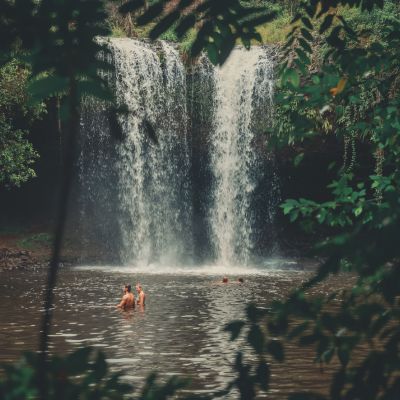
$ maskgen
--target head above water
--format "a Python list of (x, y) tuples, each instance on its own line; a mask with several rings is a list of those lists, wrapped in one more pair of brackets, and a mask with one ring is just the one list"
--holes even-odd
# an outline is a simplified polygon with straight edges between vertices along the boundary
[(244, 279), (240, 277), (239, 276), (238, 281), (239, 283), (243, 283), (244, 281)]
[(137, 283), (136, 286), (136, 290), (140, 292), (141, 290), (142, 292), (142, 285), (139, 283)]
[(131, 292), (131, 285), (127, 284), (125, 284), (124, 289), (125, 290), (129, 293)]
[(228, 283), (228, 279), (225, 275), (222, 280), (223, 283)]

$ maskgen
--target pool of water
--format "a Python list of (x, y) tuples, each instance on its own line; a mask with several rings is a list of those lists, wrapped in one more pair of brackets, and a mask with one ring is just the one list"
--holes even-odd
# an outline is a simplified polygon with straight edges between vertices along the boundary
[[(197, 394), (221, 389), (234, 375), (232, 366), (236, 351), (243, 345), (243, 341), (229, 342), (229, 336), (222, 328), (230, 321), (244, 318), (246, 303), (253, 302), (262, 307), (267, 307), (272, 300), (283, 299), (290, 290), (298, 286), (313, 272), (285, 262), (281, 267), (257, 269), (201, 267), (183, 269), (166, 268), (160, 273), (156, 268), (138, 269), (126, 267), (87, 267), (65, 268), (60, 271), (58, 284), (55, 293), (54, 322), (52, 326), (50, 352), (63, 354), (86, 344), (104, 351), (112, 368), (123, 372), (125, 379), (139, 386), (151, 371), (157, 371), (161, 381), (173, 375), (189, 376), (193, 379), (187, 390)], [(1, 272), (0, 280), (0, 362), (12, 362), (19, 358), (21, 350), (37, 350), (38, 326), (42, 314), (41, 307), (46, 270)], [(307, 389), (326, 392), (330, 376), (329, 371), (323, 371), (314, 362), (314, 352), (291, 344), (287, 347), (285, 363), (272, 365), (271, 389), (268, 395), (260, 394), (259, 398), (282, 399), (292, 390)], [(144, 309), (121, 311), (115, 308), (122, 295), (122, 287), (126, 282), (135, 285), (140, 280), (147, 295), (147, 303)], [(347, 279), (339, 276), (320, 287), (318, 291), (327, 292), (333, 287), (340, 287)], [(229, 273), (229, 284), (220, 284), (222, 276)], [(240, 276), (244, 278), (244, 284), (234, 282)], [(235, 392), (226, 398), (236, 398)]]

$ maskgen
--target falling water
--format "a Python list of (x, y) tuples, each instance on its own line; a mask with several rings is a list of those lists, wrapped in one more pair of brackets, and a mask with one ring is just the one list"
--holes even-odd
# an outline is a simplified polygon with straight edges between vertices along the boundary
[(199, 262), (215, 260), (218, 265), (249, 265), (253, 256), (275, 238), (265, 230), (273, 224), (275, 182), (262, 135), (272, 118), (273, 68), (272, 58), (269, 49), (256, 47), (248, 51), (236, 48), (222, 68), (214, 68), (204, 56), (189, 68), (185, 67), (176, 48), (166, 42), (150, 43), (129, 39), (106, 39), (109, 55), (116, 68), (110, 80), (115, 91), (117, 102), (123, 111), (117, 118), (122, 136), (119, 141), (112, 137), (113, 125), (109, 124), (107, 107), (95, 101), (84, 110), (82, 128), (85, 132), (80, 163), (80, 175), (85, 198), (84, 207), (87, 226), (84, 236), (94, 238), (95, 247), (105, 250), (98, 255), (119, 253), (119, 260), (126, 264), (145, 265), (152, 263), (169, 265), (187, 261), (195, 256)]
[(125, 262), (145, 263), (156, 261), (178, 260), (190, 246), (189, 167), (189, 155), (186, 131), (187, 123), (186, 98), (186, 81), (184, 67), (177, 52), (170, 44), (162, 43), (158, 49), (142, 42), (126, 39), (113, 39), (110, 45), (115, 64), (116, 84), (116, 95), (119, 104), (127, 107), (127, 113), (119, 119), (125, 138), (118, 147), (117, 168), (119, 172), (119, 193), (121, 210), (120, 221), (122, 237), (121, 256)]
[(255, 227), (255, 216), (252, 204), (254, 191), (259, 183), (262, 172), (262, 165), (255, 132), (255, 115), (260, 115), (260, 106), (264, 111), (263, 119), (269, 118), (272, 101), (273, 80), (271, 59), (263, 48), (251, 48), (253, 50), (235, 49), (222, 67), (215, 70), (216, 96), (215, 100), (214, 131), (210, 139), (211, 168), (214, 179), (212, 190), (212, 203), (209, 216), (212, 239), (214, 243), (217, 262), (224, 265), (243, 263), (248, 263), (252, 254), (256, 234)]

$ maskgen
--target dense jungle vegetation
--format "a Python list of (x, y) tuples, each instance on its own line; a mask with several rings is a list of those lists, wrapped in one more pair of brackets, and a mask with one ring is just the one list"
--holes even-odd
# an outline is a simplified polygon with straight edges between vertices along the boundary
[[(247, 47), (275, 35), (272, 41), (283, 42), (277, 95), (276, 126), (265, 134), (272, 146), (295, 149), (293, 163), (301, 165), (308, 157), (307, 152), (333, 138), (344, 146), (342, 163), (326, 165), (333, 177), (324, 201), (303, 198), (285, 199), (281, 208), (291, 221), (298, 221), (307, 232), (324, 225), (328, 228), (313, 252), (324, 260), (314, 277), (292, 293), (287, 300), (275, 303), (267, 310), (248, 305), (246, 321), (234, 321), (226, 327), (234, 341), (243, 334), (260, 361), (255, 365), (247, 362), (245, 352), (238, 350), (235, 367), (238, 376), (223, 393), (211, 393), (203, 399), (226, 395), (235, 385), (243, 399), (254, 399), (258, 392), (268, 390), (271, 360), (282, 361), (285, 356), (285, 341), (295, 340), (304, 346), (314, 346), (316, 361), (322, 364), (337, 360), (339, 364), (327, 396), (304, 391), (290, 396), (291, 400), (333, 399), (394, 400), (400, 398), (400, 330), (399, 317), (400, 273), (399, 267), (400, 207), (399, 184), (400, 130), (399, 109), (400, 11), (397, 1), (380, 0), (286, 1), (279, 2), (222, 0), (198, 1), (130, 1), (122, 5), (120, 17), (116, 7), (98, 0), (61, 2), (44, 1), (39, 4), (25, 0), (15, 3), (2, 0), (0, 6), (7, 12), (0, 18), (2, 72), (0, 76), (1, 184), (18, 185), (33, 176), (32, 165), (37, 155), (28, 142), (30, 122), (43, 114), (47, 99), (56, 95), (60, 98), (63, 122), (67, 139), (60, 209), (45, 305), (40, 352), (38, 356), (28, 355), (22, 364), (8, 368), (6, 376), (0, 381), (0, 395), (6, 399), (35, 398), (39, 393), (41, 398), (85, 398), (118, 398), (132, 389), (120, 383), (118, 375), (108, 376), (104, 356), (98, 355), (93, 363), (89, 362), (90, 350), (84, 349), (63, 359), (46, 359), (47, 337), (51, 323), (52, 290), (55, 286), (72, 173), (72, 155), (79, 129), (79, 106), (83, 94), (113, 101), (112, 95), (97, 74), (97, 70), (107, 70), (111, 67), (95, 58), (100, 46), (92, 40), (96, 35), (117, 35), (160, 37), (183, 41), (183, 50), (195, 58), (204, 49), (214, 64), (222, 64), (235, 44), (240, 43)], [(352, 272), (356, 282), (351, 290), (334, 293), (329, 297), (307, 295), (310, 289), (329, 276), (343, 271)], [(165, 398), (186, 383), (174, 377), (163, 387), (155, 386), (155, 378), (151, 376), (140, 398), (153, 399)], [(361, 360), (354, 361), (353, 353), (362, 344), (368, 349)], [(356, 149), (361, 142), (371, 157), (358, 157)], [(329, 305), (337, 298), (341, 299), (340, 307), (331, 309)], [(22, 85), (20, 90), (6, 89), (15, 84)]]

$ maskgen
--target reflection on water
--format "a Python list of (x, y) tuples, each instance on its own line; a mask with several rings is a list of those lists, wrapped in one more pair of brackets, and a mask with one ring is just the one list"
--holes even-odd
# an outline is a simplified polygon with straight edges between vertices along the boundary
[[(289, 290), (299, 285), (310, 276), (310, 272), (295, 270), (277, 270), (261, 275), (246, 275), (244, 284), (233, 283), (235, 276), (230, 276), (230, 284), (220, 284), (221, 275), (186, 275), (134, 273), (129, 269), (66, 269), (61, 271), (56, 293), (56, 302), (52, 329), (50, 351), (63, 353), (84, 345), (89, 345), (104, 351), (113, 369), (123, 371), (125, 379), (140, 384), (151, 371), (157, 371), (162, 380), (176, 374), (193, 377), (190, 390), (199, 393), (221, 389), (233, 375), (232, 363), (240, 342), (229, 342), (227, 333), (223, 332), (223, 325), (232, 320), (243, 318), (246, 303), (255, 302), (258, 306), (267, 307), (270, 301), (283, 298)], [(0, 362), (9, 362), (18, 359), (20, 350), (36, 350), (43, 286), (46, 276), (45, 271), (29, 272), (13, 272), (2, 272), (0, 286)], [(325, 391), (329, 376), (328, 372), (322, 373), (317, 365), (313, 364), (313, 353), (290, 345), (285, 363), (272, 365), (272, 384), (268, 399), (283, 399), (291, 389), (309, 389)], [(116, 310), (115, 305), (121, 300), (123, 283), (134, 283), (141, 281), (147, 296), (145, 308), (126, 311)], [(339, 277), (320, 290), (327, 290), (330, 285), (339, 286), (344, 279)]]

